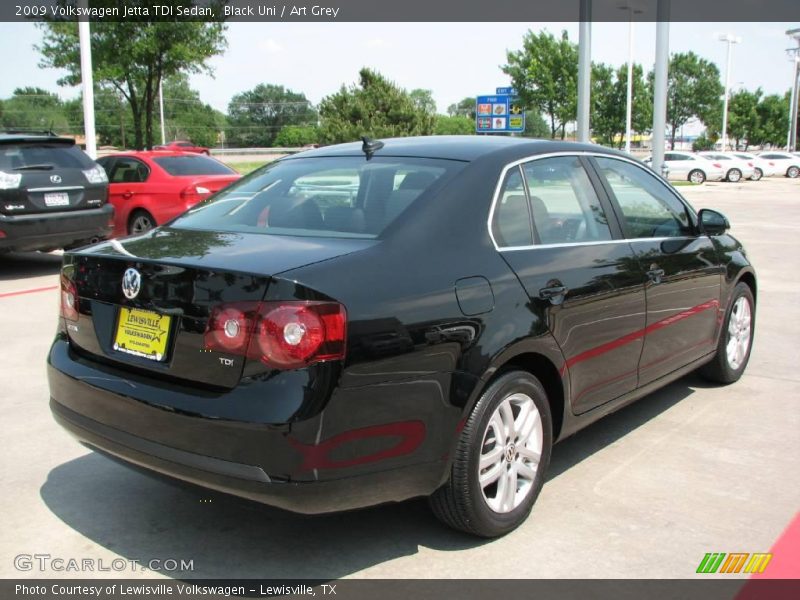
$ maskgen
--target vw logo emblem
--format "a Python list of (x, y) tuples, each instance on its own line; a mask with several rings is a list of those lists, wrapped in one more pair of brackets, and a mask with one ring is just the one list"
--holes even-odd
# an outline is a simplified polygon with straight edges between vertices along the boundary
[(50, 177), (50, 181), (57, 184), (62, 182), (62, 177), (59, 175), (51, 175)]
[(138, 295), (141, 285), (141, 275), (139, 271), (133, 268), (128, 268), (125, 272), (122, 279), (122, 290), (124, 295), (129, 299), (133, 299)]

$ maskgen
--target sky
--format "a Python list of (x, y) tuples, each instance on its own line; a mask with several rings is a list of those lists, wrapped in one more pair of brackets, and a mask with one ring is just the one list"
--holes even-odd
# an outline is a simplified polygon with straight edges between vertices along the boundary
[[(578, 24), (572, 23), (233, 23), (228, 26), (226, 51), (209, 62), (215, 75), (195, 75), (190, 79), (203, 101), (224, 112), (232, 96), (262, 83), (278, 84), (305, 94), (314, 104), (343, 85), (355, 83), (360, 67), (372, 67), (406, 89), (422, 88), (432, 90), (440, 112), (464, 97), (495, 93), (494, 88), (511, 83), (498, 67), (506, 61), (506, 51), (518, 49), (527, 30), (568, 31), (571, 40), (578, 41)], [(725, 77), (726, 44), (717, 40), (720, 33), (734, 33), (743, 40), (732, 48), (731, 89), (761, 87), (767, 93), (784, 93), (791, 86), (792, 66), (785, 51), (794, 44), (784, 33), (800, 23), (671, 23), (670, 28), (670, 52), (692, 51), (716, 63)], [(0, 79), (0, 98), (9, 97), (17, 86), (39, 86), (71, 99), (79, 94), (79, 87), (59, 87), (56, 82), (62, 72), (38, 67), (40, 57), (34, 46), (41, 40), (41, 31), (34, 24), (0, 23), (0, 56), (15, 58), (4, 62)], [(594, 23), (592, 31), (592, 60), (616, 65), (628, 62), (628, 23)], [(634, 29), (634, 60), (650, 70), (654, 61), (655, 23), (638, 23)]]

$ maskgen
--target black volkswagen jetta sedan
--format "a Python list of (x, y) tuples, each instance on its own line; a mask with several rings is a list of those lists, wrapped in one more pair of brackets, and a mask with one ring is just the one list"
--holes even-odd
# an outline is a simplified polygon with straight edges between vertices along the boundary
[(746, 367), (753, 338), (756, 278), (742, 245), (728, 234), (726, 217), (712, 210), (695, 211), (667, 182), (628, 156), (592, 145), (491, 137), (428, 137), (340, 145), (305, 152), (267, 165), (162, 227), (140, 235), (65, 254), (61, 277), (61, 324), (49, 356), (51, 407), (56, 419), (87, 446), (162, 474), (302, 513), (322, 513), (429, 495), (433, 511), (449, 525), (484, 537), (511, 531), (525, 519), (542, 487), (553, 444), (594, 421), (697, 368), (717, 383), (736, 382)]

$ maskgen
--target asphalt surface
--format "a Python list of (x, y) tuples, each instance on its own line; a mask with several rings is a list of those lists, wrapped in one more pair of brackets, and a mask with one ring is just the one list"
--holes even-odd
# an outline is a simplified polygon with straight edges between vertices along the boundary
[[(514, 533), (494, 541), (478, 540), (447, 530), (434, 519), (423, 500), (322, 517), (302, 517), (217, 494), (177, 486), (139, 474), (82, 448), (55, 424), (49, 412), (44, 360), (56, 326), (59, 255), (20, 254), (0, 257), (0, 331), (2, 335), (2, 417), (0, 577), (134, 577), (154, 575), (112, 561), (167, 559), (193, 561), (193, 569), (161, 573), (170, 577), (334, 578), (349, 577), (525, 578), (530, 577), (691, 578), (706, 552), (767, 552), (800, 508), (800, 376), (798, 365), (800, 321), (800, 182), (780, 178), (737, 184), (719, 183), (680, 189), (697, 208), (708, 207), (725, 212), (759, 272), (759, 290), (755, 344), (747, 373), (738, 383), (727, 387), (711, 386), (693, 374), (586, 429), (555, 447), (549, 478), (530, 518)], [(15, 557), (22, 554), (93, 560), (96, 572), (42, 570), (36, 561), (28, 572), (15, 568)]]

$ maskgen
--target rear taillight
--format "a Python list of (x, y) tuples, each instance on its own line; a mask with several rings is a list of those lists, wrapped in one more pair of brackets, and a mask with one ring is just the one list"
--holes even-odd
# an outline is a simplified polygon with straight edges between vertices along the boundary
[(73, 281), (62, 275), (61, 278), (60, 305), (60, 315), (66, 319), (72, 321), (78, 321), (78, 296), (76, 287)]
[(753, 167), (755, 165), (751, 162), (749, 162), (747, 163), (749, 167)]
[(341, 304), (334, 302), (291, 302), (237, 303), (216, 306), (212, 311), (204, 336), (205, 350), (241, 355), (257, 360), (274, 369), (295, 369), (323, 361), (342, 360), (345, 356), (346, 322), (346, 310)]
[(716, 168), (722, 168), (722, 165), (718, 163), (713, 163), (713, 166)]
[(191, 204), (195, 204), (212, 193), (211, 190), (203, 186), (192, 184), (181, 191), (180, 195), (183, 200)]

